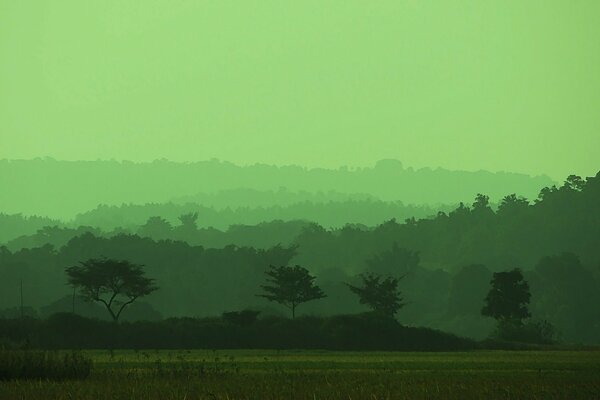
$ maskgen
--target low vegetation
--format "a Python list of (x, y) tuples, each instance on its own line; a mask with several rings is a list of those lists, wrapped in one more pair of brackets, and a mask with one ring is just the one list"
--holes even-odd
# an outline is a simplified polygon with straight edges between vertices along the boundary
[(69, 352), (58, 352), (23, 350), (12, 350), (4, 349), (0, 351), (0, 381), (29, 379), (56, 380), (83, 379), (87, 378), (90, 373), (92, 366), (92, 360), (80, 352), (73, 351)]
[(438, 353), (360, 352), (295, 351), (267, 350), (206, 350), (130, 351), (91, 351), (84, 353), (94, 360), (94, 368), (87, 381), (17, 381), (0, 384), (0, 398), (87, 399), (297, 399), (418, 399), (590, 399), (600, 397), (600, 351), (553, 351), (503, 352), (489, 351)]
[(231, 348), (278, 349), (380, 350), (433, 351), (474, 349), (479, 346), (475, 341), (427, 328), (407, 327), (390, 318), (385, 318), (373, 313), (327, 317), (299, 317), (294, 319), (271, 317), (253, 320), (245, 313), (233, 314), (227, 313), (223, 318), (175, 318), (157, 322), (125, 322), (119, 323), (90, 319), (71, 314), (55, 314), (46, 320), (0, 320), (0, 336), (17, 343), (25, 338), (29, 346), (46, 349), (82, 348), (87, 349), (135, 348), (140, 349), (198, 349), (202, 348), (219, 349)]

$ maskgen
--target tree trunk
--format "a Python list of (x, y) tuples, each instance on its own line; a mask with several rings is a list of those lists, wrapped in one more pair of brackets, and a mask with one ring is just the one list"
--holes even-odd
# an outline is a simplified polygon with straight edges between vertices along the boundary
[(113, 322), (118, 322), (118, 315), (115, 315), (111, 308), (108, 304), (105, 304), (105, 306), (107, 309), (109, 313), (113, 319)]

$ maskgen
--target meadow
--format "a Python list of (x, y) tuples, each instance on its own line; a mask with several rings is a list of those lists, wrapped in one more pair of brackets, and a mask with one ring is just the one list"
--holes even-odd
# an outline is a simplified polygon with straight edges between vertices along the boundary
[(482, 351), (460, 352), (359, 352), (248, 350), (187, 350), (129, 351), (94, 350), (82, 352), (94, 362), (89, 378), (81, 380), (16, 380), (0, 382), (0, 399), (307, 399), (589, 399), (600, 398), (600, 350), (560, 351)]

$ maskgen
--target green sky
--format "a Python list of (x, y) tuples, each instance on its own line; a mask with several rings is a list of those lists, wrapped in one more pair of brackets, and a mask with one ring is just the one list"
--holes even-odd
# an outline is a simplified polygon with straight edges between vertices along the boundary
[(473, 170), (481, 169), (544, 173), (561, 180), (567, 173), (595, 174), (600, 168), (600, 0), (401, 1), (309, 1), (58, 0), (0, 0), (0, 158), (31, 158), (45, 155), (61, 159), (151, 159), (196, 160), (219, 158), (242, 164), (258, 162), (314, 166), (369, 165), (381, 158), (398, 158), (408, 165)]

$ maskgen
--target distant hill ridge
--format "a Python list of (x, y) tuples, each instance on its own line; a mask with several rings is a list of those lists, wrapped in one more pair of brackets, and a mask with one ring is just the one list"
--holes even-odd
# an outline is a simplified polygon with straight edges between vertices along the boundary
[(295, 205), (308, 202), (318, 204), (333, 202), (362, 201), (380, 201), (380, 199), (372, 195), (365, 193), (343, 193), (331, 190), (326, 192), (324, 191), (292, 191), (284, 187), (281, 187), (275, 190), (258, 190), (250, 188), (241, 188), (219, 190), (219, 191), (211, 193), (200, 193), (175, 197), (170, 200), (174, 204), (187, 204), (192, 203), (217, 209), (230, 208), (234, 209), (241, 208), (272, 207), (276, 206), (281, 207)]
[[(164, 202), (178, 198), (188, 199), (201, 193), (214, 193), (244, 188), (259, 191), (278, 191), (282, 188), (292, 192), (324, 193), (335, 192), (345, 194), (362, 193), (386, 201), (400, 200), (406, 204), (452, 204), (471, 201), (477, 193), (486, 193), (493, 202), (510, 192), (534, 199), (541, 188), (555, 183), (547, 176), (534, 177), (517, 173), (478, 171), (474, 172), (424, 168), (420, 169), (404, 168), (399, 160), (381, 160), (372, 167), (360, 168), (341, 167), (337, 169), (309, 168), (294, 165), (278, 166), (259, 164), (241, 166), (228, 162), (215, 160), (184, 163), (161, 160), (139, 163), (127, 161), (61, 161), (47, 158), (30, 160), (0, 160), (0, 184), (3, 189), (0, 198), (0, 212), (44, 215), (56, 218), (68, 218), (102, 204), (113, 205), (132, 203)], [(238, 206), (245, 205), (242, 197)]]

